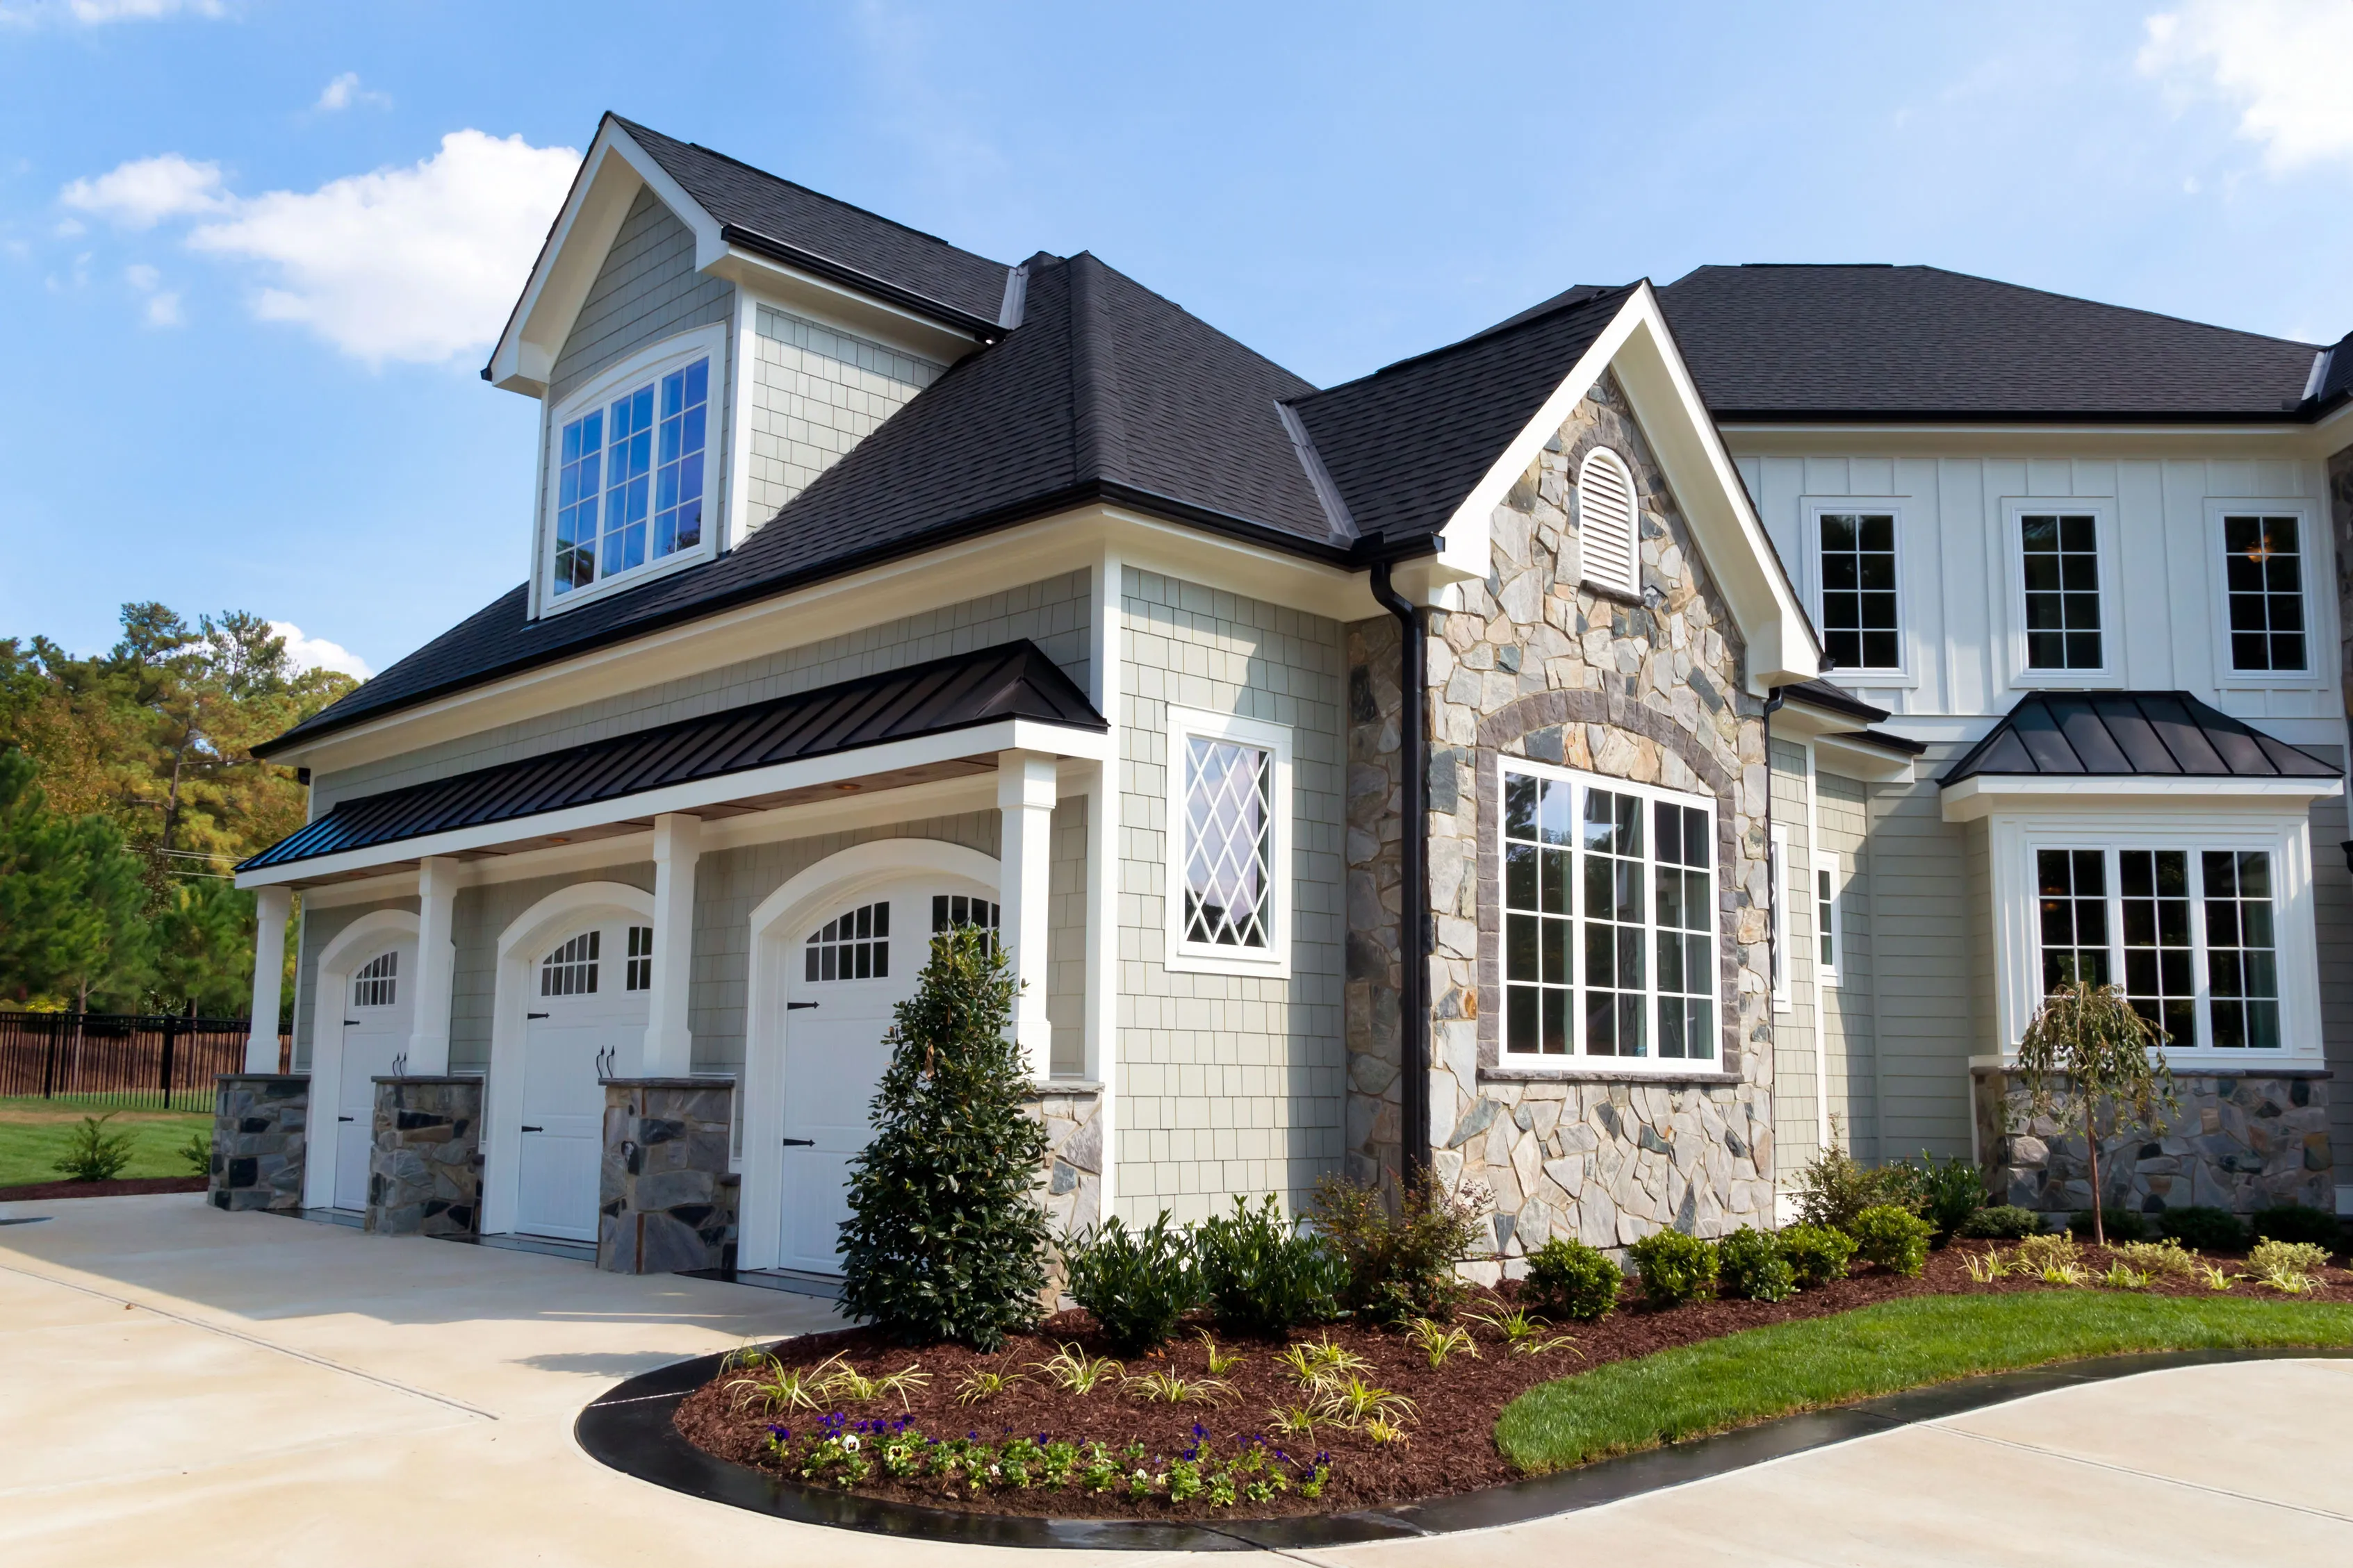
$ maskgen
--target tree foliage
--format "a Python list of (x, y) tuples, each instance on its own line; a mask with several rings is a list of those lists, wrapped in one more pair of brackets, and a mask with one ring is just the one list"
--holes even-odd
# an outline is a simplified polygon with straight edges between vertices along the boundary
[(875, 1135), (850, 1164), (849, 1218), (842, 1225), (843, 1310), (911, 1344), (954, 1339), (989, 1351), (1041, 1315), (1048, 1224), (1035, 1190), (1049, 1143), (1043, 1123), (1029, 1110), (1029, 1079), (1010, 1027), (1018, 984), (990, 933), (965, 926), (934, 939), (913, 996), (898, 1006), (889, 1042), (893, 1053), (871, 1107)]
[(2107, 1106), (2114, 1128), (2154, 1128), (2176, 1105), (2169, 1068), (2160, 1049), (2167, 1037), (2130, 1005), (2122, 987), (2079, 982), (2052, 990), (2030, 1023), (2018, 1050), (2017, 1066), (2026, 1086), (2031, 1114), (2081, 1123), (2087, 1143), (2094, 1243), (2105, 1245), (2099, 1160), (2099, 1111)]

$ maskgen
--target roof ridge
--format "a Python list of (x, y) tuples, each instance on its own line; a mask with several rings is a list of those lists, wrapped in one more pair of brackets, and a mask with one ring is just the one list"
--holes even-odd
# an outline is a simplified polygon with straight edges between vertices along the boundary
[(1642, 279), (1621, 286), (1597, 286), (1596, 292), (1580, 300), (1569, 300), (1538, 313), (1507, 319), (1462, 339), (1384, 365), (1368, 374), (1284, 401), (1304, 402), (1441, 358), (1500, 336), (1535, 327), (1569, 310), (1585, 309), (1628, 297), (1648, 279)]
[(1068, 262), (1067, 310), (1070, 339), (1070, 373), (1072, 395), (1072, 457), (1075, 479), (1106, 478), (1124, 481), (1127, 476), (1127, 440), (1121, 405), (1118, 372), (1107, 323), (1108, 309), (1103, 294), (1103, 262), (1083, 249)]

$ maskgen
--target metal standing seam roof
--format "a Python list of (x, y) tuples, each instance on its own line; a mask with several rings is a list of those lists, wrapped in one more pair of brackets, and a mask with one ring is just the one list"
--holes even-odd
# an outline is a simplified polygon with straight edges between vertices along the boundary
[(388, 792), (341, 801), (328, 814), (242, 863), (238, 870), (251, 870), (610, 800), (670, 785), (1016, 718), (1101, 732), (1109, 727), (1078, 687), (1032, 642), (1022, 640), (848, 681)]
[(2264, 734), (2181, 690), (2029, 694), (1938, 781), (1944, 786), (1981, 775), (2336, 778), (2340, 771), (2311, 754)]

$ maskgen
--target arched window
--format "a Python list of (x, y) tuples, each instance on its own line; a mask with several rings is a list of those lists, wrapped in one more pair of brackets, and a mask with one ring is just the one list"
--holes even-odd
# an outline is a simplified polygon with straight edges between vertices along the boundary
[(889, 901), (880, 901), (844, 912), (810, 935), (805, 945), (805, 981), (812, 983), (887, 977), (890, 927)]
[(596, 994), (598, 987), (600, 931), (591, 930), (571, 939), (544, 959), (541, 972), (540, 995), (559, 996)]
[(1631, 473), (1624, 460), (1611, 449), (1600, 447), (1588, 453), (1578, 469), (1577, 509), (1582, 577), (1589, 584), (1629, 596), (1640, 594), (1640, 552), (1637, 496)]
[(353, 980), (353, 1005), (359, 1007), (392, 1006), (396, 999), (397, 951), (394, 950), (380, 954), (354, 973)]

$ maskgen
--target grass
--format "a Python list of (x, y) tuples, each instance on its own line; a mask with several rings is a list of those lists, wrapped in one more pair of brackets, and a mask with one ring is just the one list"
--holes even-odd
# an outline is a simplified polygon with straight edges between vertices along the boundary
[(1496, 1440), (1505, 1458), (1526, 1472), (1542, 1473), (1788, 1415), (1960, 1377), (2111, 1353), (2194, 1349), (2353, 1346), (2353, 1305), (2253, 1300), (2154, 1297), (2070, 1291), (1905, 1299), (1820, 1319), (1780, 1323), (1599, 1367), (1530, 1390), (1508, 1405), (1497, 1423)]
[[(64, 1152), (69, 1136), (84, 1115), (103, 1115), (104, 1109), (36, 1098), (0, 1098), (0, 1188), (63, 1180), (53, 1165)], [(121, 1173), (123, 1179), (191, 1175), (192, 1172), (177, 1152), (194, 1131), (211, 1132), (212, 1118), (209, 1111), (123, 1110), (106, 1124), (108, 1133), (127, 1133), (132, 1141), (132, 1159)]]

